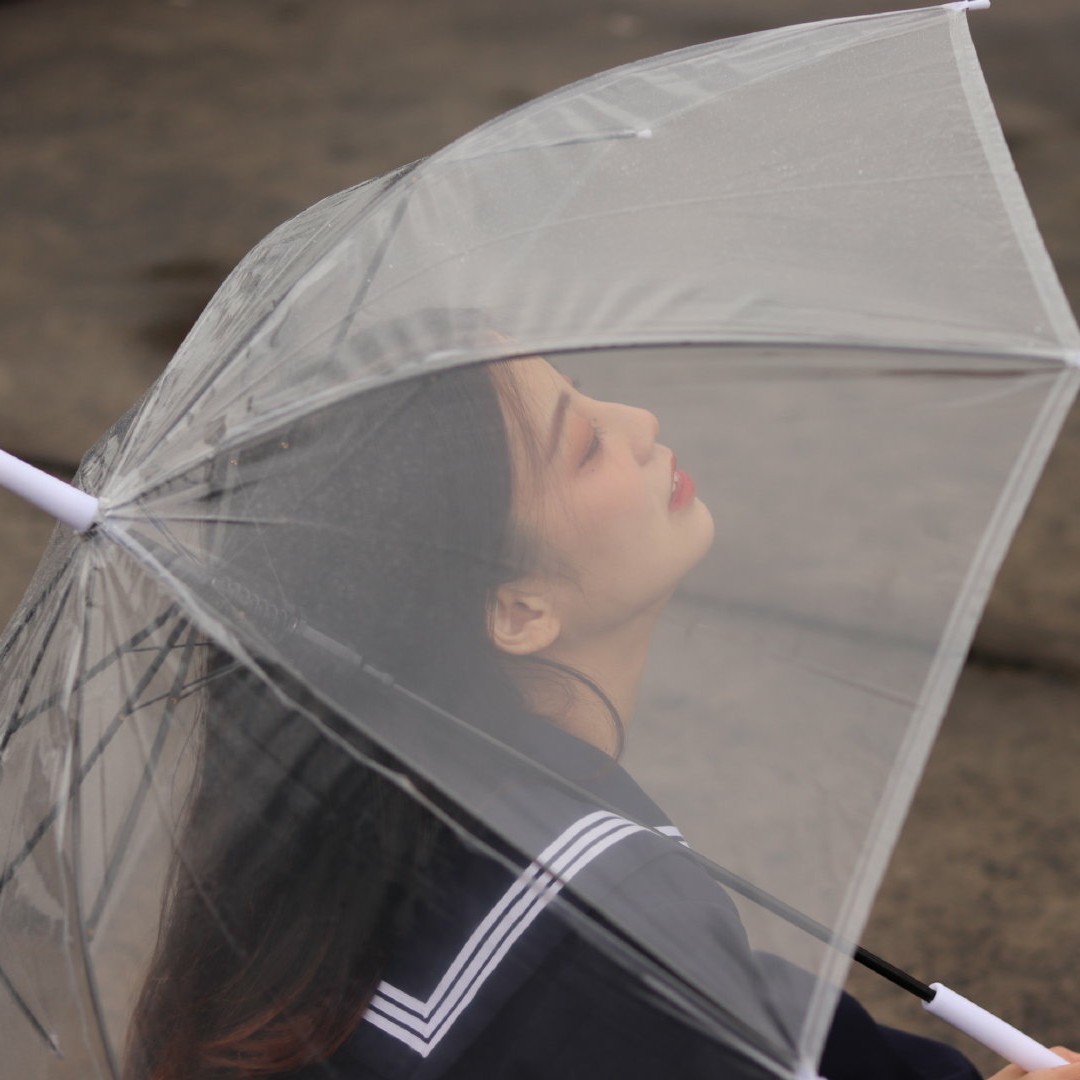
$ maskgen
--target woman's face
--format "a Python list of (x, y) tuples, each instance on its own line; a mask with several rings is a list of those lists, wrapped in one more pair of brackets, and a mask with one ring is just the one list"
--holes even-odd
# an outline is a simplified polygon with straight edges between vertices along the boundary
[(506, 407), (517, 478), (514, 505), (516, 524), (547, 571), (548, 585), (556, 599), (563, 643), (609, 631), (642, 617), (655, 617), (683, 577), (705, 555), (714, 537), (711, 513), (696, 496), (691, 479), (676, 467), (674, 452), (658, 442), (658, 419), (646, 410), (614, 402), (598, 401), (582, 393), (546, 361), (535, 357), (509, 365), (519, 408)]

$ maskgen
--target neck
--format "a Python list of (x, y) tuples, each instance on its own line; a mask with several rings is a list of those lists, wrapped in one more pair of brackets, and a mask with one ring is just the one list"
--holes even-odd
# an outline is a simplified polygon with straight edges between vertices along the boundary
[[(623, 626), (608, 634), (576, 642), (557, 641), (539, 656), (540, 664), (530, 669), (520, 683), (530, 707), (549, 718), (564, 730), (614, 756), (621, 746), (620, 726), (625, 730), (631, 723), (636, 706), (638, 690), (647, 659), (654, 618), (646, 624)], [(552, 667), (566, 669), (587, 679), (602, 691), (603, 696), (572, 674), (557, 674)]]

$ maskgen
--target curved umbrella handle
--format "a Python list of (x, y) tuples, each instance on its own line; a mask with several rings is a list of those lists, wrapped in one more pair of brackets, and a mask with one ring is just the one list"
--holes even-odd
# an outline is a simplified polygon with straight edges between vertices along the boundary
[(935, 992), (932, 1000), (923, 1002), (923, 1007), (932, 1014), (944, 1020), (1009, 1061), (1028, 1071), (1055, 1067), (1068, 1064), (1064, 1059), (998, 1017), (940, 983), (930, 985)]

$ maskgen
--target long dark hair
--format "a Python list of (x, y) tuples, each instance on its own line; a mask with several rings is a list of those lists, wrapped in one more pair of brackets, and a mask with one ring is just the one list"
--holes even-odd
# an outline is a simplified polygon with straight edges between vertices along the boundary
[[(126, 1080), (235, 1080), (284, 1074), (330, 1056), (353, 1031), (378, 983), (387, 956), (407, 929), (425, 882), (433, 879), (445, 826), (384, 772), (401, 766), (281, 675), (285, 699), (268, 691), (266, 680), (211, 649), (198, 768), (185, 821), (180, 829), (158, 946), (134, 1014), (125, 1069)], [(229, 467), (239, 471), (226, 516), (251, 525), (233, 529), (219, 546), (234, 588), (302, 601), (304, 620), (437, 705), (497, 734), (502, 723), (528, 714), (520, 692), (488, 637), (488, 603), (494, 589), (519, 571), (523, 548), (512, 522), (513, 475), (504, 409), (513, 385), (504, 367), (477, 366), (395, 384), (328, 407), (259, 444), (228, 453)], [(410, 723), (410, 706), (375, 678), (352, 692), (351, 714)], [(348, 740), (355, 753), (345, 754), (328, 732)], [(245, 505), (248, 491), (264, 501)]]

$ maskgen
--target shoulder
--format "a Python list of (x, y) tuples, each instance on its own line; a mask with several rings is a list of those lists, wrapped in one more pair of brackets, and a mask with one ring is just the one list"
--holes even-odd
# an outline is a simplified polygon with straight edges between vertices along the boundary
[(362, 1022), (341, 1055), (369, 1065), (373, 1072), (349, 1072), (347, 1076), (425, 1076), (428, 1063), (453, 1061), (479, 1038), (509, 1000), (521, 994), (557, 951), (589, 908), (606, 909), (613, 898), (634, 893), (626, 882), (641, 879), (673, 857), (683, 860), (688, 852), (671, 826), (661, 825), (667, 832), (641, 825), (620, 814), (579, 803), (562, 805), (553, 822), (549, 805), (547, 841), (525, 865), (458, 838), (444, 845), (425, 897), (406, 937), (397, 943)]

